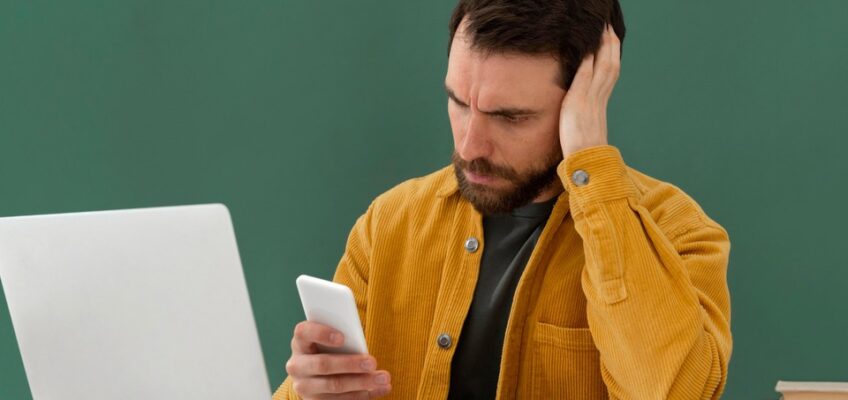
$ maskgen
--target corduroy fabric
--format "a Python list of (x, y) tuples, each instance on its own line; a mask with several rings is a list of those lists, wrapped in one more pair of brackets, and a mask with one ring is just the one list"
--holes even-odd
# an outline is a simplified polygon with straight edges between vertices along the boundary
[[(717, 399), (724, 388), (731, 351), (730, 302), (726, 276), (730, 245), (726, 231), (703, 212), (699, 205), (676, 186), (653, 179), (627, 166), (614, 146), (597, 146), (574, 153), (559, 165), (558, 172), (564, 187), (517, 287), (504, 341), (502, 356), (497, 399)], [(457, 341), (472, 298), (485, 239), (482, 235), (482, 217), (459, 194), (451, 166), (424, 177), (407, 181), (378, 197), (354, 226), (334, 278), (354, 291), (369, 348), (381, 368), (391, 372), (393, 390), (388, 399), (443, 399), (447, 396), (453, 347), (443, 349), (435, 339), (444, 332)], [(275, 393), (273, 400), (298, 399), (288, 378)], [(570, 180), (576, 170), (588, 172), (589, 182), (581, 187)], [(468, 237), (478, 238), (482, 247), (470, 253), (462, 246)]]

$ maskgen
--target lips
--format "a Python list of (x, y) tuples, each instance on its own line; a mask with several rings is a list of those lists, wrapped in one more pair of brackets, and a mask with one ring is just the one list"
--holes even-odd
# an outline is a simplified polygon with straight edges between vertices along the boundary
[(492, 176), (488, 175), (484, 175), (465, 170), (465, 175), (468, 181), (475, 184), (490, 184), (495, 182), (499, 178)]

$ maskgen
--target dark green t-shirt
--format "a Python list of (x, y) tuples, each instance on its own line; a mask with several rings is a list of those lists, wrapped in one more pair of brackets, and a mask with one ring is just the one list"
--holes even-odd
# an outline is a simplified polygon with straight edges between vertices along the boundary
[(483, 217), (484, 247), (478, 279), (471, 306), (465, 321), (452, 361), (450, 387), (448, 398), (452, 400), (495, 399), (505, 331), (515, 290), (525, 267), (556, 201), (555, 198), (542, 203), (532, 203), (518, 208), (509, 213)]

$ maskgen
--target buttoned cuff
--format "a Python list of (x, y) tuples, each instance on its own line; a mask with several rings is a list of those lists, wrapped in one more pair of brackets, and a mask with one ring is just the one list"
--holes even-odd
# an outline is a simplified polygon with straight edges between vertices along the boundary
[(561, 162), (556, 169), (564, 187), (568, 191), (570, 206), (573, 213), (580, 213), (588, 206), (594, 203), (605, 202), (625, 198), (638, 198), (639, 192), (627, 173), (627, 168), (618, 149), (610, 145), (604, 145), (591, 147), (575, 152)]

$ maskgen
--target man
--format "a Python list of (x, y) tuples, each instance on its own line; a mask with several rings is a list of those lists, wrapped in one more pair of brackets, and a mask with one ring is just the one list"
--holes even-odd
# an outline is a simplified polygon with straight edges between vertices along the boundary
[(378, 197), (353, 227), (334, 279), (352, 288), (372, 355), (317, 354), (315, 343), (338, 346), (343, 338), (327, 326), (302, 321), (293, 332), (292, 355), (285, 367), (289, 376), (273, 398), (336, 399), (368, 399), (387, 395), (399, 399), (664, 399), (718, 399), (724, 387), (731, 350), (729, 295), (726, 282), (729, 242), (725, 230), (707, 216), (695, 202), (675, 186), (653, 179), (626, 166), (618, 150), (607, 143), (606, 107), (618, 75), (624, 25), (618, 0), (460, 0), (451, 21), (451, 43), (445, 84), (455, 148), (451, 166), (424, 177), (407, 181)]

